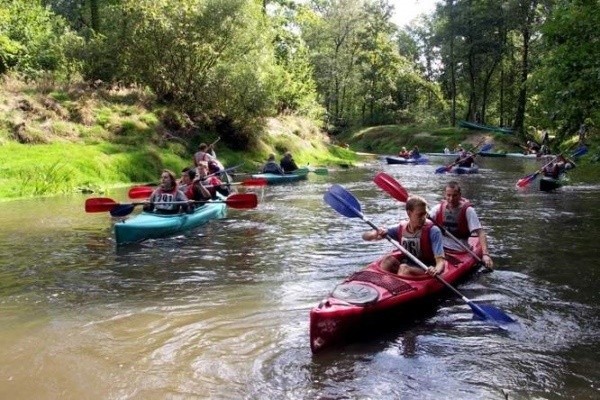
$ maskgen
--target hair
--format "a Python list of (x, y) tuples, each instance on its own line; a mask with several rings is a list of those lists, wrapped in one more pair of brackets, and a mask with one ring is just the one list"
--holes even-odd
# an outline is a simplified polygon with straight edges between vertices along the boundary
[(444, 190), (448, 188), (455, 189), (457, 190), (460, 195), (461, 191), (461, 188), (458, 182), (456, 181), (451, 181), (447, 183)]
[(290, 151), (287, 151), (284, 153), (284, 157), (292, 157), (292, 155)]
[(163, 169), (161, 173), (161, 175), (162, 177), (162, 174), (167, 173), (169, 176), (171, 182), (171, 186), (174, 187), (175, 187), (177, 183), (175, 175), (171, 170), (167, 169)]
[(196, 176), (196, 171), (193, 169), (189, 169), (188, 167), (187, 171), (183, 172), (189, 177), (190, 180), (194, 180), (194, 179)]
[(208, 145), (205, 143), (201, 143), (199, 146), (199, 150), (204, 151), (208, 148)]
[(407, 199), (406, 204), (406, 211), (413, 211), (415, 208), (420, 207), (427, 207), (427, 203), (425, 199), (419, 196), (413, 195)]
[(275, 156), (274, 154), (270, 154), (268, 157), (268, 161), (273, 161), (275, 160)]

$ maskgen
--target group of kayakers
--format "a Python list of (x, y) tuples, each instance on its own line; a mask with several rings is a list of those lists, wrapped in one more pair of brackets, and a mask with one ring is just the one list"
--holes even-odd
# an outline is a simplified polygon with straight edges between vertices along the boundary
[[(468, 238), (474, 234), (478, 236), (483, 253), (482, 260), (486, 267), (493, 269), (493, 261), (489, 254), (486, 234), (471, 203), (462, 196), (460, 185), (455, 181), (451, 181), (444, 187), (444, 197), (441, 203), (428, 212), (426, 200), (418, 196), (410, 196), (406, 202), (407, 220), (400, 222), (399, 226), (375, 229), (365, 232), (362, 236), (364, 240), (380, 240), (389, 235), (428, 267), (426, 272), (420, 268), (405, 255), (390, 255), (381, 262), (381, 269), (400, 275), (421, 275), (425, 273), (434, 276), (443, 273), (447, 251), (457, 253), (466, 251), (464, 245), (469, 249)], [(441, 227), (451, 235), (443, 236)], [(457, 243), (455, 239), (463, 244)]]
[(420, 158), (420, 152), (418, 146), (415, 145), (411, 151), (408, 151), (406, 147), (404, 145), (398, 153), (398, 157), (408, 158), (415, 159)]
[(229, 188), (215, 175), (224, 169), (222, 163), (218, 160), (214, 151), (214, 144), (200, 143), (199, 151), (194, 154), (193, 161), (194, 165), (183, 169), (181, 173), (181, 177), (178, 182), (174, 173), (168, 169), (162, 170), (160, 183), (150, 196), (144, 206), (145, 211), (163, 214), (174, 214), (183, 212), (192, 213), (197, 205), (218, 197), (218, 193), (224, 196), (229, 195)]
[(299, 168), (298, 167), (290, 151), (286, 151), (278, 164), (276, 161), (275, 154), (270, 154), (266, 163), (262, 167), (260, 173), (269, 173), (273, 174), (284, 175), (287, 173), (291, 173)]

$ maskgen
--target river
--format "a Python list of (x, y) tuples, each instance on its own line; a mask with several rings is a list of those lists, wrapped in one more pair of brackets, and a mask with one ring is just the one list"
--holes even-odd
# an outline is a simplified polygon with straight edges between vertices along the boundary
[[(538, 168), (534, 160), (483, 159), (480, 174), (467, 176), (434, 175), (434, 169), (448, 161), (441, 158), (422, 166), (385, 165), (377, 160), (363, 168), (334, 171), (325, 176), (311, 174), (306, 182), (259, 189), (260, 203), (256, 210), (229, 210), (226, 219), (214, 221), (185, 235), (116, 249), (108, 214), (84, 213), (84, 200), (95, 195), (76, 195), (0, 203), (0, 399), (338, 399), (597, 399), (600, 395), (599, 271), (597, 242), (599, 221), (598, 186), (566, 186), (553, 193), (515, 190), (516, 180)], [(378, 225), (394, 225), (403, 214), (401, 206), (371, 182), (378, 169), (394, 175), (410, 192), (423, 196), (432, 204), (440, 200), (444, 183), (453, 178), (462, 182), (463, 194), (473, 202), (488, 233), (490, 249), (498, 270), (492, 273), (476, 273), (458, 287), (468, 298), (498, 307), (518, 321), (517, 328), (506, 332), (474, 320), (468, 306), (449, 291), (431, 311), (411, 321), (403, 321), (380, 334), (313, 357), (309, 345), (309, 311), (340, 281), (392, 247), (386, 242), (363, 242), (359, 235), (369, 227), (359, 220), (342, 217), (322, 201), (328, 185), (340, 183), (360, 200), (364, 214)], [(126, 202), (125, 188), (102, 195)]]

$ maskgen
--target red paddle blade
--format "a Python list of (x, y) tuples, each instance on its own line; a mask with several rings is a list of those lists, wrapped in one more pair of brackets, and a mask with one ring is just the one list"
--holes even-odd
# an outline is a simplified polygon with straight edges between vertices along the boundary
[(394, 178), (388, 174), (384, 172), (380, 172), (375, 176), (373, 180), (376, 185), (392, 196), (392, 197), (401, 202), (404, 202), (408, 199), (409, 195), (405, 188)]
[(119, 204), (112, 199), (108, 198), (88, 198), (85, 203), (85, 212), (102, 212), (109, 211)]
[(534, 181), (538, 174), (537, 172), (533, 174), (532, 174), (518, 180), (517, 185), (519, 187), (524, 187), (528, 185), (532, 182)]
[(248, 209), (255, 208), (258, 204), (258, 198), (256, 194), (252, 193), (246, 193), (242, 194), (234, 194), (229, 196), (225, 201), (228, 207), (239, 209)]
[(265, 178), (254, 178), (250, 179), (247, 179), (241, 182), (242, 187), (243, 186), (265, 186), (269, 183), (268, 182)]
[(143, 198), (147, 198), (151, 195), (154, 190), (153, 188), (145, 186), (137, 186), (131, 188), (128, 193), (129, 198), (136, 199)]

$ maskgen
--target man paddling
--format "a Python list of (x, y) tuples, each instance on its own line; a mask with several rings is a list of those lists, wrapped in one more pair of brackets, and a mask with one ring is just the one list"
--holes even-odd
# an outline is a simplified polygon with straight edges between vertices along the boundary
[[(493, 261), (490, 256), (487, 244), (487, 238), (476, 212), (470, 202), (462, 197), (460, 185), (455, 181), (451, 181), (445, 186), (444, 193), (444, 199), (430, 211), (429, 215), (433, 221), (446, 228), (449, 232), (468, 246), (468, 238), (473, 234), (478, 236), (482, 248), (483, 254), (482, 260), (488, 268), (493, 269)], [(456, 252), (464, 252), (463, 248), (451, 238), (444, 236), (443, 240), (444, 248)]]

